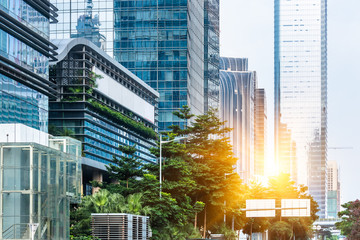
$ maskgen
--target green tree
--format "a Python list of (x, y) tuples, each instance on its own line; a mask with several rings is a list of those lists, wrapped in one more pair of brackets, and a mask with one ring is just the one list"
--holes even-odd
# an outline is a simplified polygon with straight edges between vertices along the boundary
[(278, 221), (272, 224), (271, 225), (269, 229), (270, 234), (276, 238), (273, 240), (282, 240), (289, 239), (292, 235), (292, 229), (290, 224), (286, 222), (282, 221)]
[(215, 227), (215, 230), (217, 234), (223, 234), (225, 239), (226, 240), (233, 240), (237, 239), (237, 237), (236, 232), (231, 229), (230, 227), (223, 223), (219, 225), (220, 226)]
[(341, 230), (342, 235), (348, 236), (347, 237), (347, 239), (351, 240), (360, 239), (360, 201), (358, 200), (354, 200), (356, 201), (351, 201), (342, 205), (342, 207), (345, 209), (337, 214), (343, 220), (340, 222), (336, 223), (336, 227)]
[[(307, 187), (303, 186), (296, 186), (295, 182), (291, 180), (289, 174), (280, 174), (279, 176), (273, 177), (269, 179), (269, 198), (276, 200), (277, 204), (281, 204), (281, 199), (310, 199), (311, 217), (293, 218), (287, 218), (283, 217), (281, 220), (287, 222), (291, 226), (292, 234), (294, 234), (296, 238), (301, 239), (306, 239), (312, 237), (313, 233), (312, 225), (319, 217), (315, 214), (319, 211), (318, 204), (313, 199), (307, 192)], [(281, 211), (277, 209), (276, 213), (276, 217), (270, 221), (271, 225), (280, 220)]]
[(127, 213), (139, 215), (151, 215), (151, 208), (148, 206), (144, 206), (144, 197), (142, 193), (138, 193), (130, 195), (126, 198), (121, 195), (117, 193), (110, 193), (107, 189), (102, 189), (93, 195), (84, 197), (80, 205), (71, 209), (71, 235), (75, 237), (91, 236), (91, 213)]
[[(248, 218), (243, 220), (245, 223), (243, 229), (243, 233), (247, 234), (251, 236), (253, 232), (254, 233), (260, 233), (265, 232), (268, 228), (270, 223), (269, 222), (269, 218)], [(260, 183), (255, 181), (251, 181), (249, 185), (249, 188), (246, 195), (246, 199), (264, 199), (269, 198), (269, 189), (265, 187)]]
[[(119, 182), (118, 186), (121, 193), (126, 195), (133, 191), (133, 189), (138, 181), (135, 178), (143, 176), (143, 163), (137, 158), (135, 154), (137, 150), (135, 145), (131, 146), (119, 145), (119, 150), (125, 155), (118, 158), (113, 156), (113, 162), (106, 166), (108, 172), (111, 178)], [(126, 190), (121, 188), (125, 182)], [(130, 190), (128, 189), (130, 184)]]
[[(187, 127), (181, 130), (179, 126), (171, 126), (173, 133), (179, 136), (187, 136), (186, 145), (186, 152), (191, 157), (193, 166), (192, 170), (197, 189), (191, 193), (191, 197), (196, 201), (200, 200), (205, 203), (205, 207), (202, 213), (202, 219), (198, 218), (204, 229), (204, 233), (208, 229), (212, 229), (217, 225), (223, 221), (224, 199), (230, 202), (234, 195), (238, 196), (241, 191), (240, 185), (240, 178), (234, 175), (234, 178), (225, 178), (226, 175), (233, 172), (233, 167), (236, 163), (236, 159), (233, 156), (232, 148), (226, 135), (231, 130), (224, 127), (224, 123), (219, 120), (214, 110), (210, 110), (206, 114), (197, 116), (193, 119), (194, 115), (190, 114), (190, 110), (186, 105), (179, 112), (173, 113), (179, 118), (185, 120), (189, 123)], [(230, 187), (232, 183), (236, 185), (233, 189), (232, 196), (227, 191)]]

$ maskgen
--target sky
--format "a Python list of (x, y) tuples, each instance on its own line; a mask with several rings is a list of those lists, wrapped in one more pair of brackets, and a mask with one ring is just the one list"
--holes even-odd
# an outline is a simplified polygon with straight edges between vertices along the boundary
[[(360, 67), (360, 15), (358, 11), (360, 4), (360, 0), (328, 0), (328, 147), (350, 147), (354, 149), (328, 149), (328, 160), (335, 160), (339, 164), (340, 170), (341, 194), (341, 202), (343, 203), (360, 198), (360, 105), (360, 75), (358, 74)], [(274, 88), (273, 49), (274, 45), (273, 22), (273, 0), (220, 0), (220, 55), (228, 57), (249, 57), (249, 69), (258, 72), (258, 87), (266, 89), (268, 113), (268, 168), (273, 160), (273, 148)]]

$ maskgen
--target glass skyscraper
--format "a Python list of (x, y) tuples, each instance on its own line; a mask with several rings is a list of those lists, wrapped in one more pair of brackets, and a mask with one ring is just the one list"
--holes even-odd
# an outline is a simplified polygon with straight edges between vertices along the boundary
[(190, 106), (194, 114), (201, 114), (212, 106), (217, 107), (218, 97), (216, 91), (219, 85), (219, 4), (218, 0), (129, 0), (116, 0), (112, 1), (94, 0), (74, 0), (70, 1), (58, 0), (51, 0), (59, 9), (59, 23), (51, 29), (51, 39), (58, 39), (76, 37), (84, 37), (90, 40), (102, 48), (111, 56), (149, 85), (160, 93), (159, 106), (159, 129), (164, 130), (172, 124), (183, 126), (187, 124), (171, 113), (185, 105)]
[(235, 171), (248, 183), (254, 176), (254, 157), (255, 119), (255, 100), (256, 72), (248, 70), (248, 59), (244, 58), (233, 58), (221, 57), (220, 62), (220, 117), (222, 121), (226, 121), (225, 126), (234, 130), (227, 134), (233, 147), (234, 156), (238, 159)]
[(49, 59), (54, 58), (55, 52), (54, 53), (55, 46), (50, 43), (49, 38), (49, 25), (51, 21), (56, 21), (56, 8), (47, 1), (4, 0), (0, 2), (0, 112), (0, 123), (22, 123), (42, 131), (47, 131), (48, 107), (48, 97), (55, 96), (55, 91), (48, 80), (49, 70)]
[[(291, 174), (298, 183), (308, 185), (310, 193), (318, 203), (321, 210), (319, 216), (326, 217), (327, 173), (327, 44), (327, 0), (275, 0), (275, 125), (276, 157), (280, 171)], [(293, 176), (293, 167), (297, 165), (297, 176)]]

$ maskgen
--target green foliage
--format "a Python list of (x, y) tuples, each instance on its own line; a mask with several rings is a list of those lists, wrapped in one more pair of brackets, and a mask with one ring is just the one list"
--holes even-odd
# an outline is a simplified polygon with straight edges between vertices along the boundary
[[(306, 187), (297, 188), (287, 175), (283, 175), (270, 179), (269, 187), (263, 187), (260, 183), (253, 182), (249, 185), (243, 184), (238, 174), (233, 173), (233, 166), (236, 162), (229, 142), (225, 135), (231, 129), (223, 128), (223, 124), (212, 110), (206, 114), (195, 117), (190, 113), (190, 109), (186, 106), (174, 115), (180, 118), (193, 123), (183, 130), (176, 126), (171, 126), (172, 131), (164, 135), (164, 141), (184, 136), (186, 140), (182, 143), (173, 141), (162, 144), (163, 167), (163, 179), (161, 199), (159, 195), (159, 165), (151, 164), (142, 164), (136, 157), (136, 146), (128, 147), (122, 146), (118, 148), (126, 155), (118, 159), (114, 157), (114, 163), (107, 168), (111, 177), (120, 184), (98, 184), (98, 187), (108, 190), (100, 193), (92, 198), (91, 204), (86, 205), (86, 198), (78, 210), (79, 216), (85, 216), (90, 211), (125, 211), (119, 206), (125, 206), (127, 211), (136, 212), (149, 215), (154, 240), (199, 238), (201, 234), (198, 229), (203, 229), (202, 234), (208, 230), (212, 232), (225, 234), (226, 239), (235, 239), (234, 233), (231, 229), (232, 224), (236, 230), (243, 228), (245, 233), (258, 232), (263, 232), (271, 227), (272, 234), (280, 238), (288, 238), (295, 234), (298, 239), (307, 239), (312, 235), (311, 225), (316, 219), (316, 213), (318, 209), (316, 202), (312, 200), (312, 216), (307, 218), (284, 218), (282, 222), (279, 215), (274, 218), (259, 218), (247, 219), (240, 209), (245, 207), (245, 199), (264, 199), (271, 198), (279, 200), (283, 198), (312, 198), (306, 192)], [(89, 230), (89, 214), (87, 218), (77, 219), (73, 229), (83, 233)], [(115, 210), (109, 207), (110, 195), (117, 199), (118, 204)], [(151, 150), (154, 155), (159, 156), (159, 142), (158, 147)], [(90, 103), (102, 109), (107, 108), (99, 103)], [(226, 214), (226, 223), (223, 222), (224, 210)], [(137, 199), (137, 193), (141, 193), (141, 200)], [(128, 206), (132, 201), (139, 203), (134, 205)], [(109, 110), (101, 110), (102, 114)]]
[(70, 235), (70, 240), (98, 240), (98, 238), (90, 236), (81, 236), (77, 237), (72, 235)]
[(118, 149), (126, 155), (120, 157), (120, 160), (114, 156), (113, 160), (114, 164), (110, 164), (106, 167), (109, 174), (111, 178), (117, 180), (119, 183), (118, 187), (120, 191), (121, 187), (127, 188), (122, 190), (128, 193), (120, 192), (121, 194), (126, 194), (131, 193), (136, 183), (135, 178), (138, 177), (142, 177), (143, 173), (143, 163), (137, 158), (135, 154), (137, 150), (136, 149), (136, 145), (131, 146), (119, 145)]
[(276, 238), (271, 238), (275, 240), (289, 239), (292, 235), (292, 229), (290, 224), (286, 222), (282, 221), (279, 221), (272, 224), (269, 229), (270, 234)]
[(71, 235), (78, 237), (87, 236), (91, 236), (91, 213), (128, 213), (138, 215), (149, 215), (152, 209), (148, 206), (143, 206), (144, 198), (143, 194), (139, 193), (128, 195), (125, 199), (125, 197), (117, 193), (110, 193), (107, 189), (103, 189), (92, 195), (84, 197), (80, 205), (71, 209)]
[(223, 223), (221, 224), (220, 225), (215, 227), (215, 230), (217, 234), (223, 234), (225, 238), (225, 240), (233, 240), (237, 239), (237, 237), (236, 232), (230, 229), (226, 224)]
[(188, 161), (191, 167), (192, 177), (196, 185), (196, 189), (188, 194), (194, 199), (204, 202), (206, 206), (199, 219), (199, 224), (204, 226), (207, 225), (208, 229), (212, 229), (223, 221), (224, 201), (227, 200), (227, 212), (230, 217), (240, 215), (239, 211), (233, 211), (233, 209), (239, 208), (242, 197), (241, 179), (237, 174), (233, 174), (233, 165), (236, 164), (236, 160), (233, 156), (232, 148), (227, 137), (224, 135), (231, 130), (223, 127), (224, 123), (220, 121), (216, 114), (216, 110), (210, 110), (206, 114), (194, 117), (186, 105), (180, 111), (175, 113), (177, 117), (188, 121), (192, 121), (192, 124), (184, 129), (181, 129), (177, 126), (172, 126), (173, 133), (179, 136), (187, 136), (185, 153), (192, 158)]
[[(82, 85), (82, 81), (80, 78), (77, 82), (72, 82), (72, 84), (79, 84), (80, 86), (65, 87), (64, 90), (67, 93), (73, 94), (71, 95), (65, 95), (62, 100), (62, 101), (73, 102), (81, 101), (85, 98), (83, 98), (83, 93), (92, 94), (94, 89), (98, 87), (97, 80), (103, 78), (102, 76), (97, 74), (93, 72), (90, 72), (88, 76), (89, 76), (88, 81), (87, 79), (86, 85)], [(83, 75), (83, 71), (81, 69), (78, 74), (82, 76)]]
[(91, 101), (93, 102), (90, 102), (91, 106), (100, 114), (109, 117), (115, 122), (141, 135), (146, 138), (152, 139), (156, 139), (157, 135), (155, 131), (151, 128), (147, 127), (142, 123), (131, 119), (119, 112), (111, 109), (103, 104), (100, 103), (95, 101)]
[[(312, 224), (319, 218), (316, 214), (319, 210), (318, 205), (313, 199), (307, 192), (307, 187), (301, 186), (297, 187), (288, 174), (280, 174), (279, 176), (273, 177), (269, 179), (268, 198), (276, 199), (279, 203), (283, 199), (310, 199), (311, 217), (293, 218), (283, 218), (282, 220), (290, 225), (294, 235), (300, 239), (304, 239), (311, 238), (313, 234)], [(276, 218), (270, 220), (271, 225), (277, 222), (280, 218), (281, 213), (279, 209), (276, 212)]]
[(356, 201), (351, 201), (342, 205), (342, 207), (345, 209), (337, 214), (342, 220), (342, 221), (335, 224), (337, 228), (341, 230), (341, 234), (347, 236), (347, 239), (352, 240), (360, 239), (360, 201), (358, 200), (354, 200)]
[(65, 127), (61, 128), (57, 127), (54, 125), (50, 124), (48, 128), (48, 133), (54, 136), (71, 136), (75, 135), (75, 132), (72, 130)]

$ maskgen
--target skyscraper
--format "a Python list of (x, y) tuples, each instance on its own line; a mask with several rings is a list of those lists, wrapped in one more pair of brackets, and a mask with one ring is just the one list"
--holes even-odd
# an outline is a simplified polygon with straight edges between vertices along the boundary
[(204, 58), (204, 65), (205, 69), (204, 76), (205, 83), (204, 81), (205, 111), (211, 108), (219, 108), (219, 0), (205, 0), (205, 8), (204, 6), (205, 14), (205, 18), (204, 22), (205, 30), (204, 35), (205, 39), (204, 44), (205, 49), (204, 50), (205, 57)]
[(266, 146), (267, 148), (267, 115), (266, 94), (265, 89), (255, 88), (255, 121), (254, 125), (255, 133), (254, 131), (255, 136), (254, 141), (254, 174), (260, 176), (264, 176), (265, 172)]
[[(327, 149), (326, 143), (327, 139), (327, 0), (275, 0), (275, 52), (274, 56), (275, 66), (275, 149), (278, 166), (290, 165), (289, 160), (294, 159), (290, 155), (294, 155), (293, 151), (281, 152), (280, 148), (284, 144), (290, 146), (294, 143), (296, 153), (298, 182), (309, 186), (309, 192), (319, 204), (320, 210), (319, 217), (325, 217), (326, 211), (327, 178), (326, 173)], [(280, 141), (288, 139), (287, 144)], [(290, 154), (283, 157), (279, 154)], [(287, 130), (283, 131), (285, 125)], [(284, 132), (287, 136), (283, 136)]]
[[(46, 0), (1, 0), (0, 6), (0, 160), (0, 239), (70, 239), (70, 203), (80, 199), (80, 170), (81, 142), (68, 138), (54, 138), (48, 135), (48, 99), (56, 96), (57, 92), (54, 85), (49, 80), (49, 60), (55, 60), (56, 46), (49, 41), (49, 26), (51, 22), (56, 22), (57, 9)], [(32, 234), (28, 226), (36, 223), (39, 229)]]
[(340, 210), (340, 182), (339, 171), (338, 166), (336, 161), (328, 161), (328, 198), (327, 213), (329, 218), (338, 218), (337, 214)]
[[(211, 106), (216, 106), (218, 100), (217, 91), (218, 86), (219, 36), (219, 0), (169, 0), (117, 0), (111, 1), (89, 0), (74, 0), (69, 2), (62, 0), (51, 0), (59, 9), (59, 23), (51, 29), (51, 38), (56, 39), (84, 36), (102, 48), (124, 66), (160, 93), (159, 106), (159, 130), (165, 130), (169, 125), (176, 124), (184, 127), (187, 123), (173, 115), (172, 112), (186, 105), (190, 106), (194, 114), (201, 114)], [(88, 35), (93, 32), (94, 38)]]
[(18, 0), (16, 1), (6, 0), (0, 2), (0, 110), (0, 123), (21, 123), (33, 128), (46, 132), (48, 127), (48, 97), (55, 96), (56, 92), (48, 78), (49, 74), (49, 59), (54, 59), (56, 47), (49, 40), (49, 26), (51, 21), (56, 21), (56, 8), (47, 1), (43, 0), (40, 4), (35, 1), (30, 1)]
[(255, 98), (256, 72), (248, 70), (248, 59), (244, 58), (229, 58), (221, 57), (220, 62), (220, 117), (222, 121), (226, 121), (225, 126), (233, 129), (232, 132), (228, 133), (228, 136), (233, 147), (234, 156), (238, 159), (236, 167), (236, 172), (246, 181), (250, 180), (254, 174), (254, 132)]

